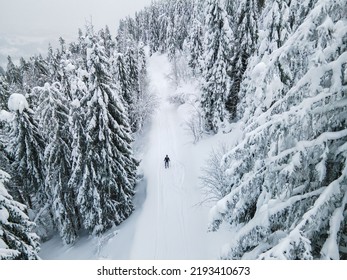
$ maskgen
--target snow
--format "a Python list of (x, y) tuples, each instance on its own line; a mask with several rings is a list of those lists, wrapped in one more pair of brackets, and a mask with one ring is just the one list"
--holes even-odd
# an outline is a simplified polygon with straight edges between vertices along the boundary
[(19, 113), (22, 113), (24, 109), (29, 109), (29, 106), (27, 101), (24, 95), (16, 93), (13, 93), (9, 98), (8, 102), (8, 106), (9, 110), (14, 111), (19, 111)]
[(65, 67), (65, 69), (67, 72), (71, 72), (75, 70), (76, 68), (72, 63), (68, 63)]
[(74, 99), (71, 103), (71, 106), (76, 107), (74, 108), (79, 108), (80, 106), (80, 101), (78, 99)]
[(9, 214), (7, 210), (8, 209), (2, 208), (0, 208), (0, 220), (1, 224), (7, 224), (9, 216)]
[[(6, 243), (1, 239), (0, 240), (0, 256), (2, 253), (2, 249), (7, 249), (8, 247)], [(2, 231), (0, 231), (0, 237), (2, 235)], [(4, 252), (6, 251), (4, 250), (3, 250)]]
[[(219, 259), (223, 245), (229, 241), (231, 232), (223, 228), (216, 232), (208, 232), (208, 222), (210, 205), (202, 204), (203, 198), (199, 178), (201, 170), (213, 146), (217, 143), (230, 141), (230, 134), (221, 134), (201, 140), (198, 144), (193, 144), (193, 138), (187, 130), (185, 122), (192, 113), (192, 106), (189, 102), (179, 106), (169, 102), (171, 96), (177, 91), (191, 94), (195, 87), (186, 85), (176, 90), (170, 87), (170, 83), (167, 78), (171, 68), (166, 56), (154, 54), (150, 59), (148, 65), (148, 72), (151, 83), (151, 88), (158, 97), (158, 108), (146, 133), (138, 137), (135, 144), (141, 148), (136, 150), (141, 160), (140, 171), (143, 175), (143, 180), (138, 184), (134, 200), (135, 210), (131, 217), (117, 227), (112, 228), (100, 237), (88, 237), (86, 233), (72, 246), (64, 245), (58, 236), (42, 244), (40, 256), (43, 259), (208, 259)], [(164, 169), (164, 158), (167, 153), (171, 158), (171, 165), (169, 169)], [(237, 131), (233, 137), (236, 142), (241, 132)]]
[(253, 69), (252, 72), (252, 77), (256, 77), (260, 76), (260, 78), (264, 78), (261, 75), (266, 72), (267, 68), (267, 65), (263, 62), (258, 63)]
[(4, 110), (1, 110), (0, 113), (0, 121), (9, 122), (13, 119), (13, 114)]

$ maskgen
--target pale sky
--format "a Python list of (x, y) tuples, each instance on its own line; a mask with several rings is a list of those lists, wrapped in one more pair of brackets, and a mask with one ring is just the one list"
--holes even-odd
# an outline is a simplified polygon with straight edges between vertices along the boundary
[(152, 0), (0, 0), (0, 65), (4, 66), (7, 62), (7, 56), (11, 55), (15, 61), (22, 56), (26, 58), (36, 53), (42, 53), (47, 51), (48, 43), (51, 42), (53, 46), (57, 44), (59, 37), (62, 37), (68, 41), (76, 40), (79, 28), (84, 28), (86, 21), (92, 21), (97, 30), (108, 25), (113, 35), (115, 35), (119, 20), (129, 15), (133, 16), (135, 12), (150, 4)]

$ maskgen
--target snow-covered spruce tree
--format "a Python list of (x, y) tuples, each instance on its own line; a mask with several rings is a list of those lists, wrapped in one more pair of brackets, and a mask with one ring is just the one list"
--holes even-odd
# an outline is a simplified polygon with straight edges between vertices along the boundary
[(10, 85), (11, 89), (11, 91), (17, 91), (23, 88), (23, 77), (21, 72), (19, 68), (13, 62), (11, 57), (9, 55), (8, 57), (8, 61), (7, 66), (6, 75), (5, 75), (7, 83)]
[(84, 227), (94, 234), (99, 234), (114, 225), (120, 223), (128, 217), (133, 211), (132, 197), (134, 193), (135, 178), (137, 163), (133, 157), (130, 144), (132, 140), (130, 133), (130, 127), (125, 110), (110, 76), (110, 70), (109, 59), (105, 54), (104, 48), (98, 43), (98, 39), (90, 28), (88, 36), (87, 64), (89, 76), (85, 118), (86, 136), (86, 153), (82, 168), (82, 176), (78, 190), (77, 200)]
[(40, 133), (38, 124), (34, 118), (34, 112), (30, 109), (26, 98), (21, 94), (12, 94), (9, 99), (8, 104), (9, 108), (15, 116), (13, 121), (8, 144), (7, 149), (13, 161), (12, 167), (13, 169), (12, 179), (18, 190), (22, 199), (20, 202), (24, 203), (31, 209), (37, 210), (42, 207), (47, 202), (46, 197), (46, 193), (44, 181), (45, 174), (44, 173), (43, 155), (44, 149), (44, 143)]
[(106, 54), (109, 58), (114, 52), (116, 47), (116, 45), (113, 39), (108, 26), (106, 25), (105, 29), (101, 29), (99, 32), (99, 36), (103, 42), (102, 43), (105, 49)]
[(145, 52), (143, 43), (140, 42), (138, 49), (138, 58), (137, 62), (138, 74), (138, 94), (137, 99), (134, 105), (132, 115), (133, 113), (132, 119), (136, 120), (136, 124), (135, 131), (137, 132), (141, 131), (146, 121), (148, 121), (155, 109), (157, 104), (157, 99), (155, 95), (149, 89), (149, 79), (147, 73), (147, 64)]
[(168, 29), (167, 36), (166, 40), (168, 41), (168, 45), (167, 49), (170, 59), (174, 58), (176, 52), (179, 52), (183, 50), (183, 46), (185, 41), (188, 36), (188, 32), (190, 25), (190, 21), (191, 13), (193, 8), (192, 1), (182, 0), (177, 0), (172, 3), (172, 10), (171, 14), (167, 14), (169, 18), (170, 16)]
[(9, 84), (8, 84), (3, 76), (0, 76), (0, 110), (2, 109), (6, 109), (7, 107), (7, 102), (10, 95), (10, 91)]
[(176, 53), (178, 50), (176, 47), (175, 28), (174, 21), (174, 17), (168, 19), (168, 23), (166, 33), (166, 37), (165, 35), (166, 42), (165, 46), (167, 51), (168, 57), (171, 62), (174, 60)]
[(127, 74), (124, 78), (128, 80), (128, 86), (129, 86), (127, 90), (129, 91), (130, 95), (126, 101), (130, 109), (128, 114), (131, 126), (133, 132), (137, 131), (138, 125), (136, 117), (134, 113), (136, 104), (138, 100), (139, 96), (139, 78), (138, 59), (137, 55), (138, 51), (134, 41), (129, 43), (126, 51), (124, 55), (124, 60)]
[(256, 49), (258, 34), (257, 22), (258, 12), (257, 0), (237, 0), (234, 9), (235, 14), (231, 15), (231, 17), (235, 18), (233, 24), (234, 29), (232, 43), (233, 41), (233, 47), (230, 72), (231, 82), (230, 90), (227, 97), (226, 103), (226, 107), (230, 115), (231, 120), (235, 118), (239, 98), (238, 97), (239, 92), (244, 73), (247, 67), (249, 57), (253, 54)]
[(148, 12), (149, 7), (145, 7), (144, 9), (140, 11), (135, 13), (135, 20), (137, 31), (137, 35), (138, 37), (134, 39), (139, 42), (142, 41), (145, 45), (149, 45), (148, 42), (149, 41), (148, 36), (149, 17)]
[(28, 217), (25, 213), (26, 209), (24, 205), (14, 200), (10, 194), (6, 191), (5, 184), (10, 178), (9, 175), (0, 169), (0, 260), (34, 260), (38, 259), (39, 243), (39, 237), (34, 233), (32, 231), (34, 223), (30, 222)]
[(202, 72), (202, 67), (201, 63), (203, 52), (203, 25), (198, 18), (195, 18), (193, 22), (191, 30), (188, 39), (188, 46), (190, 53), (188, 64), (191, 68), (194, 75), (196, 75), (196, 76)]
[(289, 19), (290, 15), (290, 6), (287, 4), (291, 2), (289, 1), (274, 0), (272, 4), (265, 7), (270, 10), (263, 13), (265, 17), (261, 19), (264, 26), (260, 26), (264, 32), (261, 37), (262, 41), (261, 40), (262, 44), (259, 48), (260, 55), (262, 55), (264, 51), (271, 53), (275, 50), (281, 47), (283, 44), (289, 37), (292, 32), (292, 28), (290, 27), (290, 23)]
[[(347, 86), (347, 51), (346, 2), (326, 0), (307, 3), (306, 8), (311, 7), (304, 20), (298, 15), (302, 23), (277, 50), (266, 52), (246, 73), (248, 81), (240, 85), (245, 92), (244, 101), (240, 105), (245, 106), (243, 118), (245, 135), (243, 140), (224, 156), (223, 163), (227, 169), (231, 191), (211, 209), (211, 230), (216, 230), (223, 221), (237, 227), (237, 231), (221, 258), (235, 259), (346, 259), (347, 156), (347, 126), (346, 122), (347, 110), (346, 96)], [(260, 89), (254, 93), (255, 83)], [(270, 48), (274, 44), (266, 43)], [(271, 8), (264, 8), (271, 13)], [(267, 36), (261, 40), (269, 40)], [(285, 73), (286, 79), (281, 79)]]
[(35, 87), (40, 86), (42, 87), (45, 83), (50, 81), (52, 77), (50, 73), (51, 69), (49, 69), (48, 59), (44, 59), (41, 55), (33, 56), (26, 62), (21, 63), (21, 70), (23, 77), (23, 85), (24, 89), (19, 92), (25, 94), (28, 102), (30, 103), (30, 107), (35, 111), (38, 104), (38, 97), (31, 91)]
[(138, 73), (139, 77), (138, 80), (139, 86), (138, 84), (139, 90), (140, 92), (144, 92), (148, 90), (148, 86), (149, 80), (148, 82), (147, 67), (147, 60), (143, 42), (140, 42), (138, 46), (138, 51), (137, 56), (138, 60), (137, 61)]
[(230, 58), (231, 52), (230, 48), (232, 35), (228, 20), (227, 15), (219, 0), (209, 0), (206, 7), (205, 32), (204, 47), (203, 78), (201, 106), (205, 123), (205, 131), (217, 133), (220, 125), (227, 118), (227, 113), (225, 109), (225, 104), (229, 87), (229, 82), (230, 78), (228, 74), (228, 68), (230, 64)]
[(149, 25), (150, 23), (149, 30), (148, 30), (150, 54), (152, 54), (158, 51), (160, 47), (160, 23), (159, 21), (161, 18), (159, 3), (157, 2), (152, 2), (152, 3), (149, 10)]
[[(86, 105), (86, 100), (82, 98), (81, 102), (77, 98), (72, 101), (70, 105), (69, 120), (69, 132), (71, 136), (71, 166), (70, 177), (68, 183), (68, 189), (75, 192), (75, 199), (74, 205), (77, 216), (74, 225), (79, 229), (81, 228), (83, 223), (82, 221), (84, 216), (78, 207), (79, 203), (77, 196), (83, 186), (86, 174), (85, 173), (87, 166), (86, 162), (87, 152), (87, 143), (85, 121), (85, 113), (84, 108)], [(82, 107), (81, 104), (85, 105)]]
[(69, 50), (71, 54), (71, 59), (77, 70), (78, 69), (85, 69), (86, 67), (86, 49), (87, 51), (85, 35), (81, 29), (79, 29), (78, 34), (78, 38), (76, 42), (72, 42), (69, 46)]
[(50, 208), (54, 223), (60, 234), (64, 242), (68, 244), (74, 242), (77, 236), (77, 232), (79, 228), (78, 216), (78, 212), (76, 208), (76, 190), (73, 186), (68, 184), (71, 176), (71, 136), (69, 133), (69, 102), (64, 95), (62, 86), (57, 82), (51, 85), (47, 84), (42, 88), (34, 89), (39, 96), (40, 104), (37, 110), (41, 128), (44, 136), (46, 145), (44, 154), (45, 174), (45, 179), (46, 189), (49, 194)]
[(30, 88), (32, 88), (36, 86), (43, 86), (47, 81), (48, 83), (50, 79), (49, 76), (49, 72), (47, 62), (41, 55), (31, 57), (29, 63), (28, 61), (27, 71), (28, 71), (27, 75), (28, 81), (26, 82)]
[(131, 82), (129, 78), (129, 70), (125, 62), (125, 58), (123, 54), (119, 53), (115, 55), (115, 57), (113, 63), (114, 64), (113, 69), (115, 80), (118, 86), (119, 92), (123, 100), (128, 114), (130, 114), (131, 109), (135, 100), (133, 95)]

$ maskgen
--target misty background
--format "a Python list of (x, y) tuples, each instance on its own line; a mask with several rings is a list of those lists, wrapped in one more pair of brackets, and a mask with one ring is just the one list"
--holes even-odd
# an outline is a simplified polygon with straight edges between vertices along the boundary
[(152, 0), (50, 0), (0, 0), (0, 64), (5, 70), (7, 63), (7, 56), (10, 55), (16, 64), (21, 57), (27, 58), (37, 53), (46, 54), (49, 43), (55, 48), (58, 44), (59, 37), (63, 37), (67, 42), (76, 41), (79, 27), (83, 29), (86, 23), (91, 21), (97, 30), (107, 25), (114, 36), (118, 27), (119, 20), (129, 15), (132, 16), (137, 11), (150, 4)]

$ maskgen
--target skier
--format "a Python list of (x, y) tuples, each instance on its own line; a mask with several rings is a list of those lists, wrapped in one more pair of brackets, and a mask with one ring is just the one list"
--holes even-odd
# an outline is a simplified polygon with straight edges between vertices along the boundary
[(168, 155), (166, 155), (165, 159), (164, 157), (165, 168), (169, 168), (170, 157), (169, 159)]

